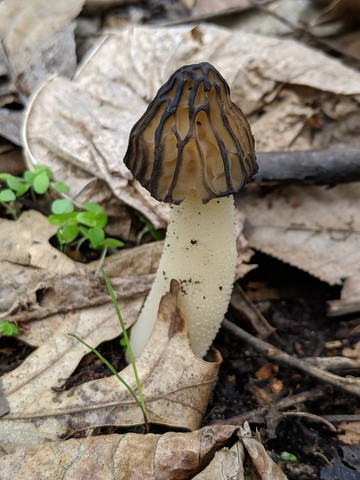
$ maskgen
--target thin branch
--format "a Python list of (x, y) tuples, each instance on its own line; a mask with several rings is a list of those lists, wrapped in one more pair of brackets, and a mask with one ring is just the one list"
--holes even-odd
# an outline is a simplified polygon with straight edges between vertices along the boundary
[(282, 414), (283, 416), (292, 417), (290, 416), (296, 417), (300, 417), (307, 418), (312, 421), (315, 422), (322, 423), (328, 427), (328, 429), (334, 432), (337, 432), (337, 428), (328, 420), (320, 416), (307, 412), (301, 412), (295, 411), (293, 412), (283, 412)]
[(214, 424), (221, 424), (242, 425), (246, 421), (254, 423), (262, 423), (266, 420), (263, 419), (270, 409), (274, 408), (280, 411), (298, 404), (302, 404), (309, 401), (319, 400), (327, 394), (326, 389), (318, 387), (298, 394), (287, 397), (280, 400), (274, 404), (266, 405), (250, 411), (222, 420), (214, 420), (209, 423)]
[(331, 415), (325, 415), (322, 417), (329, 421), (334, 423), (349, 422), (360, 422), (360, 414), (335, 414)]
[(279, 363), (291, 366), (305, 373), (314, 377), (323, 382), (328, 383), (336, 387), (353, 395), (360, 397), (360, 379), (350, 376), (342, 377), (310, 365), (307, 361), (294, 357), (264, 341), (257, 338), (242, 329), (228, 320), (224, 318), (222, 325), (234, 335), (249, 344), (262, 353), (268, 358)]
[(257, 159), (259, 166), (259, 173), (254, 177), (255, 182), (274, 181), (293, 181), (308, 184), (322, 184), (331, 185), (339, 183), (346, 183), (360, 181), (360, 150), (346, 150), (342, 151), (326, 150), (320, 150), (317, 151), (257, 152)]

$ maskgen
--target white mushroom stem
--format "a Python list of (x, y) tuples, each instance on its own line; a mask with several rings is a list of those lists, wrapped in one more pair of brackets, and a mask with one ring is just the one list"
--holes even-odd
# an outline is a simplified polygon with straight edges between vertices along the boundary
[(203, 204), (195, 191), (191, 190), (183, 202), (172, 207), (164, 248), (154, 283), (138, 319), (131, 332), (131, 345), (135, 356), (139, 355), (144, 348), (151, 334), (157, 318), (160, 299), (169, 290), (171, 278), (180, 282), (180, 294), (179, 303), (187, 322), (192, 350), (199, 357), (203, 357), (213, 342), (228, 307), (234, 279), (237, 255), (233, 196), (217, 198)]

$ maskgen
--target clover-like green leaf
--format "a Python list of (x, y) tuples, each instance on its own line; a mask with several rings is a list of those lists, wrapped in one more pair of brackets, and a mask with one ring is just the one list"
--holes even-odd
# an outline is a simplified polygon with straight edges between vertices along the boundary
[(49, 215), (48, 219), (50, 223), (56, 226), (65, 226), (66, 224), (71, 225), (77, 225), (77, 220), (76, 218), (77, 212), (68, 212), (70, 213), (55, 214)]
[(57, 232), (57, 237), (61, 245), (62, 244), (68, 244), (75, 240), (77, 237), (79, 233), (79, 226), (76, 224), (68, 224), (59, 228)]
[(119, 248), (124, 246), (124, 243), (121, 241), (117, 239), (111, 237), (107, 237), (109, 238), (106, 238), (103, 244), (104, 248)]
[(27, 170), (23, 173), (23, 177), (25, 181), (31, 184), (33, 183), (35, 177), (35, 173), (29, 170)]
[(50, 180), (54, 179), (53, 178), (53, 175), (51, 169), (45, 165), (39, 164), (33, 166), (35, 176), (41, 173), (45, 173), (49, 179)]
[(25, 182), (17, 177), (13, 176), (10, 176), (6, 181), (7, 185), (13, 190), (17, 197), (24, 195), (27, 192), (31, 185), (27, 182)]
[(0, 173), (0, 181), (3, 180), (1, 181), (5, 181), (14, 176), (8, 173)]
[(12, 189), (4, 189), (2, 190), (0, 190), (0, 201), (3, 202), (10, 202), (16, 200), (16, 196)]
[(0, 321), (0, 337), (3, 336), (13, 336), (21, 334), (21, 332), (19, 328), (13, 323), (6, 321)]
[(92, 227), (94, 228), (90, 228), (87, 235), (90, 241), (90, 248), (96, 249), (102, 247), (104, 243), (105, 237), (105, 233), (103, 229), (99, 227)]
[(74, 205), (72, 201), (67, 199), (57, 199), (52, 202), (51, 207), (51, 211), (55, 214), (65, 214), (70, 213), (74, 211)]
[(79, 213), (77, 217), (79, 222), (89, 227), (94, 227), (96, 226), (100, 228), (104, 228), (107, 224), (108, 218), (101, 206), (95, 203), (89, 202), (85, 202), (84, 207), (87, 211)]
[(50, 182), (50, 179), (46, 171), (44, 171), (44, 170), (34, 176), (33, 185), (34, 191), (38, 194), (43, 194), (48, 190)]
[(84, 205), (84, 209), (90, 212), (92, 212), (96, 214), (99, 214), (104, 213), (103, 208), (98, 204), (94, 202), (84, 202), (83, 207)]
[(89, 227), (93, 227), (97, 225), (96, 214), (95, 214), (92, 212), (79, 212), (77, 215), (77, 221), (80, 223)]
[(69, 191), (69, 187), (66, 183), (58, 181), (54, 183), (54, 187), (57, 192), (62, 193), (68, 193)]

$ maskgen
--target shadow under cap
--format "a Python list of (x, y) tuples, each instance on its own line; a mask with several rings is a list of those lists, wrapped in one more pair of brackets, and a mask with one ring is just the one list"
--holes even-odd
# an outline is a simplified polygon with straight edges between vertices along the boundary
[(219, 72), (209, 63), (203, 63), (184, 66), (173, 73), (165, 84), (161, 87), (143, 115), (132, 128), (124, 161), (134, 176), (151, 194), (156, 200), (177, 204), (182, 202), (190, 190), (196, 190), (202, 202), (206, 203), (213, 198), (227, 196), (237, 192), (248, 182), (258, 170), (255, 154), (254, 141), (249, 124), (241, 110), (231, 101), (229, 86)]

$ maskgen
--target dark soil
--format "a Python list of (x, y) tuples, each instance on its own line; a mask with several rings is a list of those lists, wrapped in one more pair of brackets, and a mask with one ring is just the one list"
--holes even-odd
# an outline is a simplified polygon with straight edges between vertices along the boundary
[[(360, 456), (359, 447), (347, 447), (338, 440), (338, 432), (330, 430), (329, 426), (322, 422), (322, 418), (334, 419), (333, 415), (358, 415), (360, 410), (357, 398), (336, 389), (289, 367), (272, 362), (223, 328), (216, 338), (215, 345), (222, 355), (224, 360), (220, 370), (220, 375), (205, 423), (231, 422), (231, 418), (243, 421), (248, 420), (253, 430), (258, 427), (264, 445), (273, 455), (289, 479), (313, 479), (360, 478)], [(331, 319), (326, 316), (326, 302), (339, 297), (340, 289), (321, 282), (307, 274), (264, 255), (258, 254), (252, 260), (260, 266), (244, 278), (240, 285), (275, 329), (279, 339), (268, 338), (268, 342), (290, 354), (302, 358), (318, 356), (341, 355), (341, 349), (326, 349), (326, 342), (337, 340), (343, 346), (350, 346), (358, 340), (360, 319)], [(279, 412), (277, 405), (281, 399), (295, 398), (302, 393), (305, 400)], [(231, 306), (227, 317), (243, 328), (251, 331)], [(296, 462), (281, 461), (285, 451), (298, 457)], [(251, 412), (263, 406), (262, 414), (253, 416)], [(305, 416), (288, 415), (288, 412), (305, 412)], [(340, 477), (336, 472), (337, 467), (332, 465), (337, 458)], [(335, 372), (340, 375), (353, 372)], [(339, 420), (332, 425), (339, 427)], [(318, 417), (307, 416), (308, 412)], [(347, 454), (352, 453), (350, 462)]]

